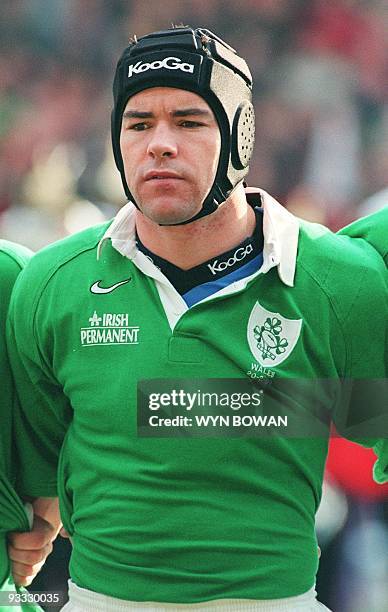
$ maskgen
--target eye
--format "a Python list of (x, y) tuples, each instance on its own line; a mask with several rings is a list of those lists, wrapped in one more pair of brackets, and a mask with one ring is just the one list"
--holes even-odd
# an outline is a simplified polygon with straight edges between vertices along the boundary
[(147, 123), (143, 122), (137, 122), (139, 123), (135, 123), (128, 126), (127, 129), (135, 131), (143, 131), (149, 128), (149, 126)]
[(184, 120), (180, 122), (179, 125), (184, 128), (195, 128), (203, 126), (204, 124), (200, 122), (191, 120)]

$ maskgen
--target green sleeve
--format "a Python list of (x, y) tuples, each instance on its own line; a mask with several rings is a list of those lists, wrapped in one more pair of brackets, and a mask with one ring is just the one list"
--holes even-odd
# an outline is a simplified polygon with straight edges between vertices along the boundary
[(8, 308), (13, 287), (17, 277), (32, 254), (28, 249), (19, 245), (0, 239), (0, 262), (1, 284), (0, 307), (0, 363), (1, 383), (0, 406), (1, 423), (0, 432), (0, 471), (13, 481), (14, 458), (12, 455), (13, 448), (12, 441), (12, 406), (14, 399), (14, 392), (6, 349), (5, 335), (5, 331)]
[(23, 267), (32, 254), (22, 246), (0, 239), (0, 275), (1, 279), (0, 302), (0, 378), (1, 382), (0, 403), (0, 591), (9, 574), (9, 562), (6, 543), (6, 532), (11, 531), (26, 531), (30, 528), (23, 505), (15, 490), (16, 458), (13, 440), (13, 407), (15, 399), (15, 393), (6, 349), (5, 332), (8, 309), (13, 286)]
[[(51, 351), (49, 323), (50, 307), (45, 312), (41, 295), (44, 285), (41, 275), (37, 273), (34, 258), (18, 278), (12, 297), (7, 328), (7, 339), (9, 356), (17, 391), (17, 400), (14, 412), (15, 441), (18, 457), (17, 488), (21, 495), (40, 496), (55, 496), (57, 492), (56, 484), (58, 460), (62, 444), (72, 413), (69, 402), (58, 382), (52, 376), (49, 360)], [(38, 323), (43, 317), (44, 341), (39, 336)]]
[[(381, 257), (382, 248), (377, 255), (367, 240), (361, 247), (365, 265), (364, 273), (359, 282), (359, 288), (347, 315), (342, 323), (347, 347), (347, 366), (346, 377), (349, 382), (348, 392), (351, 396), (345, 401), (341, 401), (336, 415), (335, 422), (340, 433), (349, 439), (367, 447), (372, 447), (378, 458), (374, 468), (374, 478), (378, 483), (388, 482), (388, 391), (387, 366), (388, 346), (387, 342), (388, 302), (388, 270)], [(377, 250), (375, 243), (372, 247)]]

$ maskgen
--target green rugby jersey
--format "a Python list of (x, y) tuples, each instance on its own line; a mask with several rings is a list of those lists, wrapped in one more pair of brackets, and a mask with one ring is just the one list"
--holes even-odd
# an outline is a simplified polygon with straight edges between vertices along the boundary
[[(1, 287), (0, 312), (0, 373), (1, 383), (0, 406), (0, 590), (15, 591), (12, 580), (9, 576), (9, 562), (7, 551), (6, 535), (8, 531), (29, 531), (29, 522), (22, 503), (15, 490), (15, 460), (12, 443), (12, 414), (14, 399), (14, 394), (5, 341), (5, 330), (7, 314), (11, 293), (15, 280), (31, 255), (30, 251), (23, 247), (0, 239), (0, 265)], [(29, 610), (41, 608), (32, 606), (16, 607), (1, 606), (2, 610)]]
[[(335, 235), (320, 226), (297, 220), (266, 194), (262, 193), (264, 242), (262, 267), (249, 277), (238, 281), (189, 308), (167, 279), (135, 245), (134, 206), (127, 204), (113, 222), (89, 229), (39, 251), (19, 278), (12, 303), (9, 348), (20, 397), (18, 436), (21, 465), (19, 486), (28, 495), (54, 496), (58, 484), (63, 522), (74, 542), (70, 570), (76, 585), (116, 597), (130, 600), (191, 603), (223, 598), (271, 599), (298, 595), (313, 587), (318, 563), (314, 519), (319, 504), (328, 437), (146, 438), (137, 436), (137, 383), (144, 379), (248, 379), (254, 376), (323, 379), (384, 377), (384, 347), (380, 336), (386, 322), (387, 302), (382, 261), (368, 244)], [(288, 339), (277, 353), (260, 351), (254, 340), (255, 329), (266, 317), (278, 321)], [(381, 461), (376, 470), (381, 480), (387, 479), (386, 467)], [(328, 410), (334, 409), (334, 399), (327, 397)], [(300, 408), (314, 410), (308, 403)]]

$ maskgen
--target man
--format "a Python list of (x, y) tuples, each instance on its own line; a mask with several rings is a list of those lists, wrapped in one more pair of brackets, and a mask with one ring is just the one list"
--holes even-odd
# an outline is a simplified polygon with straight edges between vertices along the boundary
[[(317, 406), (290, 387), (293, 379), (325, 380), (383, 378), (385, 351), (374, 330), (385, 326), (386, 300), (383, 262), (371, 246), (297, 220), (262, 190), (243, 190), (253, 145), (254, 129), (250, 70), (231, 48), (207, 30), (180, 28), (151, 34), (133, 42), (123, 53), (115, 73), (112, 139), (116, 161), (129, 202), (112, 221), (50, 246), (35, 256), (13, 294), (9, 343), (21, 404), (18, 428), (22, 492), (34, 496), (55, 496), (58, 483), (62, 520), (73, 541), (69, 610), (182, 609), (193, 606), (205, 610), (321, 610), (313, 586), (318, 560), (313, 518), (319, 504), (327, 444), (327, 418), (316, 418)], [(210, 417), (234, 423), (229, 413), (240, 409), (248, 397), (249, 409), (260, 404), (262, 394), (289, 406), (321, 428), (316, 436), (258, 435), (251, 429), (241, 435), (241, 429), (201, 428), (198, 412), (204, 408), (198, 398), (223, 398)], [(330, 384), (324, 389), (326, 410), (343, 421), (350, 402), (339, 406)], [(376, 463), (376, 477), (387, 478), (385, 463)], [(373, 412), (380, 424), (379, 403), (376, 399)], [(250, 393), (234, 393), (248, 385)], [(280, 392), (276, 381), (288, 383)]]
[[(0, 404), (0, 534), (0, 610), (39, 610), (39, 606), (24, 604), (26, 591), (17, 589), (10, 575), (10, 564), (7, 552), (6, 534), (10, 531), (27, 532), (19, 536), (19, 545), (29, 549), (30, 561), (19, 567), (17, 561), (14, 567), (15, 579), (19, 584), (27, 584), (42, 566), (52, 547), (51, 542), (56, 536), (55, 528), (47, 521), (50, 500), (40, 500), (24, 506), (15, 489), (16, 466), (12, 445), (12, 411), (14, 403), (14, 393), (5, 344), (5, 328), (8, 306), (13, 285), (18, 275), (32, 254), (23, 247), (0, 239), (0, 264), (1, 286), (0, 317), (0, 369), (2, 386)], [(18, 551), (14, 550), (14, 558), (18, 558)], [(25, 574), (29, 574), (30, 579), (26, 581)], [(22, 604), (15, 607), (17, 601)]]

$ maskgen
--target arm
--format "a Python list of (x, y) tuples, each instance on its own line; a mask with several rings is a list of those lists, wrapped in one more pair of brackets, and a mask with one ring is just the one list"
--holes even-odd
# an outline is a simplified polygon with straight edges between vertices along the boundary
[[(16, 489), (22, 499), (55, 497), (57, 493), (57, 477), (58, 461), (64, 437), (72, 418), (72, 410), (69, 402), (55, 376), (52, 365), (52, 352), (54, 343), (50, 334), (51, 328), (45, 317), (50, 317), (50, 310), (43, 307), (37, 314), (37, 304), (41, 302), (36, 296), (36, 288), (40, 283), (30, 271), (30, 265), (19, 278), (13, 291), (7, 324), (8, 354), (16, 389), (16, 395), (13, 408), (13, 419), (16, 474)], [(42, 509), (42, 502), (38, 502), (39, 510), (45, 514), (48, 508)]]
[[(388, 263), (388, 205), (377, 212), (366, 217), (359, 219), (341, 230), (339, 234), (346, 235), (354, 239), (362, 239), (371, 245), (379, 252), (385, 263), (385, 270), (384, 275), (387, 288)], [(382, 484), (388, 480), (388, 437), (386, 421), (388, 418), (386, 415), (385, 422), (380, 430), (380, 439), (374, 438), (369, 440), (363, 439), (357, 439), (355, 440), (364, 446), (373, 447), (378, 459), (374, 467), (374, 478), (378, 483)], [(380, 357), (381, 363), (385, 364), (385, 383), (385, 390), (381, 386), (381, 398), (387, 407), (388, 397), (387, 385), (388, 367), (388, 335), (384, 328), (386, 327), (388, 315), (388, 306), (382, 300), (380, 309), (378, 309), (378, 316), (382, 315), (381, 328), (377, 329), (378, 322), (374, 321), (375, 327), (374, 333), (380, 338), (385, 346), (385, 356), (384, 351)], [(388, 292), (385, 287), (385, 297)]]
[(373, 449), (378, 458), (374, 468), (374, 479), (381, 484), (388, 481), (388, 381), (387, 377), (388, 365), (387, 361), (388, 279), (388, 270), (382, 258), (372, 250), (367, 241), (357, 240), (361, 250), (360, 260), (365, 263), (366, 268), (353, 303), (343, 320), (343, 330), (347, 346), (347, 363), (343, 396), (339, 400), (334, 416), (334, 420), (338, 430), (342, 435), (352, 441)]
[(28, 585), (39, 570), (52, 549), (52, 544), (61, 526), (58, 507), (57, 492), (57, 469), (58, 459), (64, 436), (70, 421), (72, 412), (68, 402), (52, 371), (47, 347), (53, 346), (46, 327), (40, 334), (34, 327), (36, 299), (34, 289), (40, 283), (34, 278), (29, 277), (28, 273), (17, 283), (13, 295), (7, 325), (8, 352), (16, 388), (13, 410), (13, 424), (14, 434), (16, 489), (23, 500), (32, 500), (33, 516), (31, 531), (9, 533), (9, 553), (15, 582), (20, 585)]

